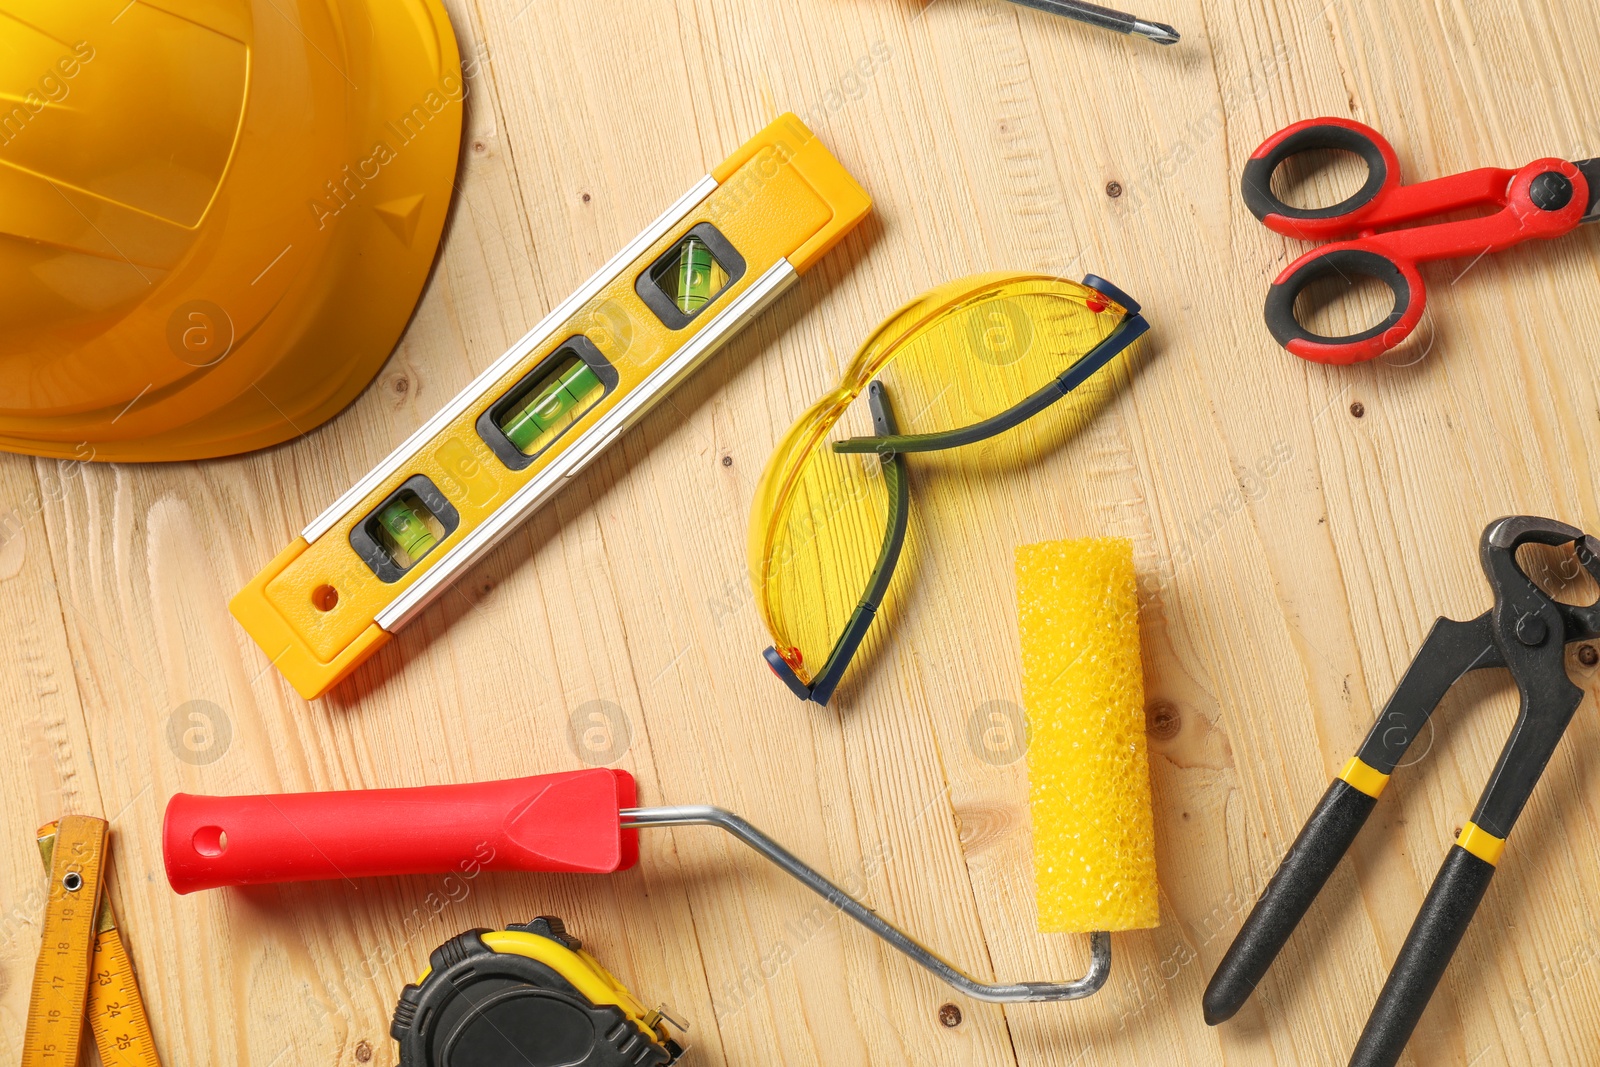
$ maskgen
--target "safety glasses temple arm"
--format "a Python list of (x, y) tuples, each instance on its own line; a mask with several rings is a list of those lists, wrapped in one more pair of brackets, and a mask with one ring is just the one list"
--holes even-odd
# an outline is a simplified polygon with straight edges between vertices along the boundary
[(888, 451), (903, 453), (938, 451), (983, 441), (1018, 426), (1060, 400), (1101, 369), (1150, 328), (1141, 314), (1130, 314), (1103, 340), (1059, 376), (1017, 404), (988, 418), (967, 426), (934, 433), (854, 437), (837, 442), (832, 446), (836, 453), (864, 453)]
[(1072, 1000), (1090, 996), (1103, 986), (1109, 975), (1111, 956), (1109, 932), (1092, 932), (1089, 971), (1081, 978), (1066, 982), (1026, 982), (1006, 984), (987, 984), (974, 979), (891, 924), (739, 816), (720, 808), (706, 806), (624, 809), (621, 813), (623, 829), (639, 829), (663, 826), (704, 825), (718, 827), (736, 837), (923, 968), (972, 998), (991, 1003), (1010, 1003)]
[[(887, 591), (902, 551), (908, 527), (910, 502), (909, 488), (902, 461), (892, 452), (879, 455), (886, 487), (890, 500), (886, 535), (864, 592), (846, 626), (811, 685), (807, 699), (825, 706), (863, 640)], [(868, 401), (875, 427), (892, 436), (897, 426), (885, 387), (875, 380), (868, 387)]]

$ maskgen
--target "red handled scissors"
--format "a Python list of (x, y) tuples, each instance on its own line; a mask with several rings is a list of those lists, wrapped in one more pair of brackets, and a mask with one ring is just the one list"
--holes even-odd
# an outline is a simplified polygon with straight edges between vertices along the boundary
[[(1600, 216), (1600, 158), (1574, 162), (1544, 157), (1517, 169), (1484, 168), (1411, 185), (1402, 185), (1395, 150), (1378, 132), (1359, 122), (1331, 117), (1301, 121), (1277, 133), (1258, 148), (1244, 168), (1241, 196), (1255, 217), (1277, 233), (1296, 238), (1335, 240), (1296, 259), (1272, 284), (1265, 305), (1266, 325), (1283, 348), (1307, 360), (1348, 365), (1373, 358), (1404, 341), (1422, 317), (1427, 291), (1417, 268), (1421, 262), (1494, 253), (1531, 239), (1556, 237)], [(1294, 316), (1295, 299), (1309, 284), (1332, 275), (1373, 277), (1387, 284), (1395, 296), (1394, 308), (1383, 321), (1363, 332), (1335, 338), (1309, 332)], [(1346, 200), (1328, 207), (1306, 209), (1286, 204), (1270, 190), (1273, 171), (1288, 158), (1305, 152), (1333, 149), (1355, 153), (1369, 168), (1365, 184)], [(1484, 205), (1501, 209), (1483, 217), (1377, 232), (1387, 227)]]

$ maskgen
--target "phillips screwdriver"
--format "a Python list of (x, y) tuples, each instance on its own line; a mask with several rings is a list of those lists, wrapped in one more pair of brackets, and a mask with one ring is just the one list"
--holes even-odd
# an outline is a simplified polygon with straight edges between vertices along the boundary
[(1011, 0), (1015, 3), (1121, 33), (1140, 36), (1160, 44), (1169, 45), (1177, 43), (1181, 35), (1170, 25), (1146, 21), (1135, 16), (1081, 0)]

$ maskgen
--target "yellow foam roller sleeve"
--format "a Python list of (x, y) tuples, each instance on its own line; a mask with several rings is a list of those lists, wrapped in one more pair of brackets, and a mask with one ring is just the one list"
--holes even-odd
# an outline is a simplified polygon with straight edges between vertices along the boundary
[(1131, 542), (1117, 537), (1046, 542), (1017, 548), (1016, 569), (1024, 699), (1029, 725), (1028, 761), (1039, 929), (1046, 933), (1144, 929), (1159, 925), (1158, 891), (1144, 705), (1137, 594)]

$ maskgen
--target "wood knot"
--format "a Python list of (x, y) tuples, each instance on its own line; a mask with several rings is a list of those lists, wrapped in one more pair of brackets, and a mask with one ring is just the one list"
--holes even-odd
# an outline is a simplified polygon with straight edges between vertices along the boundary
[(1168, 741), (1174, 738), (1180, 733), (1182, 725), (1181, 713), (1172, 703), (1165, 701), (1157, 701), (1148, 707), (1146, 713), (1146, 731), (1149, 738), (1156, 741)]
[(980, 806), (956, 810), (958, 837), (964, 852), (970, 856), (986, 850), (1008, 836), (1022, 824), (1024, 818), (1018, 809), (1003, 806)]

